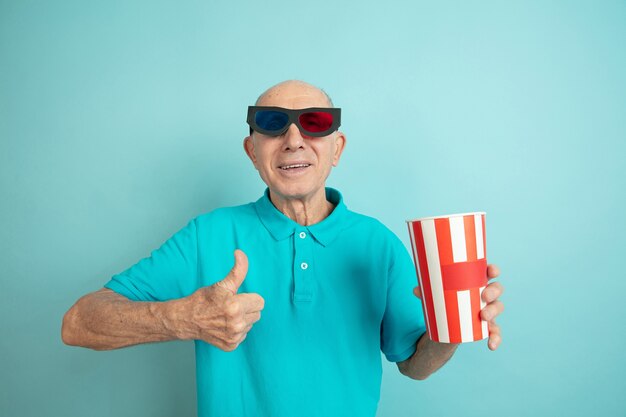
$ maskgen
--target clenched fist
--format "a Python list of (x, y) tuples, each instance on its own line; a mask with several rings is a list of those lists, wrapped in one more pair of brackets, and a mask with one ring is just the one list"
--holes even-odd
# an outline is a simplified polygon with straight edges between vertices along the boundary
[(243, 342), (254, 323), (260, 319), (261, 311), (264, 307), (264, 300), (260, 295), (253, 293), (237, 293), (246, 276), (248, 269), (248, 258), (242, 250), (235, 250), (235, 265), (224, 279), (208, 287), (203, 287), (172, 305), (173, 310), (170, 317), (175, 317), (175, 323), (172, 323), (179, 338), (186, 340), (202, 340), (215, 346), (225, 351), (233, 351)]

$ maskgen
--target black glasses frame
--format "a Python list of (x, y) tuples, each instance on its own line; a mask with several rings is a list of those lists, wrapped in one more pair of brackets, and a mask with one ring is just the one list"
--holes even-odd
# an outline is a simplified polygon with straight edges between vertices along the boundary
[[(250, 135), (254, 131), (270, 136), (279, 136), (286, 132), (291, 124), (295, 123), (298, 128), (303, 135), (314, 137), (323, 137), (337, 130), (340, 126), (341, 112), (341, 108), (328, 108), (316, 107), (300, 109), (289, 109), (271, 106), (248, 106), (247, 123), (250, 127)], [(299, 121), (300, 115), (312, 112), (326, 112), (332, 114), (333, 120), (331, 126), (327, 130), (320, 132), (309, 132), (303, 128)], [(278, 130), (267, 130), (260, 127), (256, 124), (255, 118), (257, 111), (275, 111), (285, 113), (288, 117), (288, 123), (282, 128)]]

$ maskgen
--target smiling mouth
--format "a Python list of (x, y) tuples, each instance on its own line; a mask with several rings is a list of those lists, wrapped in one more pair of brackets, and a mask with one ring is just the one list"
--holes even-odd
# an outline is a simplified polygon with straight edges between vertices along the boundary
[(294, 164), (281, 166), (279, 167), (280, 169), (285, 171), (295, 169), (301, 168), (305, 168), (311, 166), (311, 164), (301, 163), (299, 164)]

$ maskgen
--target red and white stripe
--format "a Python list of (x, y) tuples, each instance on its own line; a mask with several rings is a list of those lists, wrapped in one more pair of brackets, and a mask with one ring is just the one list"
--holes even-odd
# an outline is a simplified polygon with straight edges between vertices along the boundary
[(480, 296), (487, 283), (486, 269), (485, 217), (484, 213), (469, 214), (409, 221), (408, 226), (422, 294), (422, 300), (429, 336), (434, 341), (448, 343), (458, 343), (476, 341), (488, 337), (487, 322), (480, 319), (480, 311), (485, 305)]

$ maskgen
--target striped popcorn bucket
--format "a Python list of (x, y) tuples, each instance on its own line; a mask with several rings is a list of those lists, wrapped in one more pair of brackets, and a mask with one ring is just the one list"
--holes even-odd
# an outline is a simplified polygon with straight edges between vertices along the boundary
[(460, 343), (478, 341), (488, 337), (487, 322), (480, 319), (480, 311), (485, 305), (481, 298), (482, 292), (487, 284), (487, 271), (485, 233), (485, 212), (478, 212), (425, 218), (407, 221), (420, 286), (422, 293), (422, 305), (426, 321), (428, 334), (431, 340), (444, 343)]

